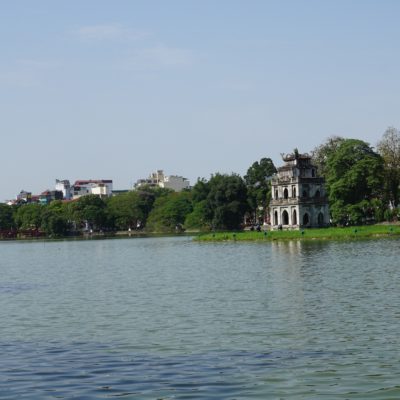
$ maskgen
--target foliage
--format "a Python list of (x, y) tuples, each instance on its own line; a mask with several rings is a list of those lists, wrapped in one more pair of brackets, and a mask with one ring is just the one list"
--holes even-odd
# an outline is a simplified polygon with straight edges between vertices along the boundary
[(66, 215), (64, 211), (63, 205), (61, 201), (54, 201), (47, 206), (43, 208), (41, 219), (41, 228), (47, 235), (52, 236), (62, 236), (66, 234), (68, 229), (68, 225)]
[(391, 203), (392, 207), (397, 207), (399, 203), (400, 168), (400, 131), (393, 127), (389, 127), (383, 135), (377, 146), (377, 150), (384, 160), (385, 166), (385, 191), (389, 202)]
[[(243, 180), (240, 176), (235, 174), (228, 175), (216, 173), (209, 181), (203, 179), (198, 181), (193, 189), (194, 208), (193, 215), (189, 215), (187, 219), (190, 225), (200, 228), (205, 228), (210, 227), (213, 229), (239, 229), (243, 223), (244, 213), (248, 210), (247, 195), (247, 189)], [(196, 205), (201, 202), (201, 205)]]
[(114, 219), (116, 227), (119, 229), (138, 228), (144, 226), (146, 223), (147, 218), (152, 208), (156, 195), (153, 191), (144, 191), (140, 190), (138, 191), (133, 191), (110, 198), (107, 204), (107, 209), (110, 216)]
[(276, 173), (276, 169), (271, 158), (262, 158), (260, 162), (256, 161), (249, 168), (244, 178), (247, 188), (249, 206), (254, 216), (254, 222), (258, 222), (260, 216), (257, 215), (257, 211), (260, 207), (265, 212), (269, 204), (271, 195), (270, 193), (271, 189), (270, 180), (271, 176)]
[(190, 229), (194, 229), (207, 230), (211, 229), (211, 222), (212, 216), (209, 209), (208, 209), (206, 200), (202, 200), (194, 204), (192, 212), (188, 214), (185, 220), (184, 227)]
[(14, 211), (13, 207), (6, 204), (1, 204), (0, 202), (0, 230), (5, 229), (12, 229), (14, 226)]
[(17, 210), (15, 214), (15, 222), (16, 226), (20, 229), (38, 229), (41, 225), (42, 213), (44, 208), (45, 207), (39, 204), (34, 203), (30, 204), (25, 204), (20, 206)]
[(373, 151), (373, 149), (366, 143), (360, 140), (352, 139), (344, 139), (340, 144), (335, 152), (329, 154), (326, 165), (326, 177), (330, 203), (330, 209), (334, 222), (342, 224), (357, 224), (365, 221), (369, 218), (373, 218), (375, 211), (374, 207), (377, 204), (372, 201), (381, 198), (381, 184), (383, 180), (383, 160), (381, 156)]
[(341, 144), (346, 140), (342, 137), (338, 136), (331, 136), (322, 144), (318, 146), (311, 152), (312, 160), (313, 164), (317, 167), (319, 176), (326, 177), (328, 171), (327, 170), (328, 167), (327, 164), (329, 157), (333, 155)]
[(81, 227), (85, 226), (91, 229), (103, 229), (107, 224), (108, 220), (108, 216), (106, 212), (106, 205), (104, 201), (98, 196), (94, 195), (87, 195), (81, 197), (77, 200), (71, 203), (71, 217), (73, 221), (77, 227)]
[(154, 203), (154, 207), (150, 213), (147, 224), (147, 228), (154, 231), (168, 231), (181, 230), (186, 217), (192, 210), (191, 193), (188, 191), (183, 191), (181, 192), (172, 192), (157, 198)]

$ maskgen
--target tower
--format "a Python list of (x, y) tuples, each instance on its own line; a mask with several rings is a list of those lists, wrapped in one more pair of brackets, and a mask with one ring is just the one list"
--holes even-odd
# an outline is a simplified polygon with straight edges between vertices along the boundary
[(329, 207), (323, 178), (317, 176), (317, 168), (311, 162), (311, 157), (307, 154), (299, 154), (296, 149), (293, 154), (281, 155), (285, 164), (277, 170), (277, 172), (272, 179), (272, 184), (270, 208), (270, 219), (272, 229), (282, 228), (295, 229), (306, 227), (323, 227), (329, 225)]

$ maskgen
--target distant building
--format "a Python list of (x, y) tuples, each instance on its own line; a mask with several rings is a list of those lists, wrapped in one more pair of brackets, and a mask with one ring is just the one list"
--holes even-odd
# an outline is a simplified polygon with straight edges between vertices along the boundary
[(58, 190), (51, 191), (47, 190), (46, 190), (38, 196), (38, 202), (43, 205), (46, 205), (50, 203), (55, 200), (63, 200), (63, 192)]
[(82, 196), (91, 194), (100, 196), (101, 197), (109, 197), (112, 195), (113, 185), (113, 180), (77, 180), (74, 184), (72, 188), (72, 195), (74, 200)]
[(136, 184), (134, 185), (135, 189), (145, 186), (166, 188), (171, 189), (177, 192), (190, 188), (190, 184), (189, 180), (181, 176), (171, 175), (164, 175), (163, 170), (159, 170), (149, 175), (148, 179), (141, 179), (137, 180)]
[(272, 198), (270, 204), (270, 219), (272, 228), (276, 229), (280, 227), (284, 228), (297, 229), (304, 227), (319, 227), (328, 226), (330, 219), (328, 201), (323, 178), (317, 176), (317, 168), (311, 164), (311, 157), (307, 154), (299, 154), (296, 150), (294, 154), (282, 155), (283, 160), (285, 163), (272, 178)]
[(32, 192), (28, 192), (24, 190), (20, 190), (22, 191), (17, 195), (17, 202), (22, 203), (31, 203), (32, 201)]
[(62, 180), (56, 179), (56, 181), (55, 190), (60, 191), (63, 193), (63, 198), (66, 200), (70, 200), (72, 197), (72, 192), (70, 182), (69, 180)]

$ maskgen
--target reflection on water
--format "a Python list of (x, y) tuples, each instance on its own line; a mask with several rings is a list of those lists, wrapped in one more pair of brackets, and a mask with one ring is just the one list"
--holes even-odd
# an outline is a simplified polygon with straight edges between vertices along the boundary
[(194, 243), (188, 238), (137, 238), (116, 240), (40, 243), (0, 243), (0, 316), (2, 323), (0, 334), (0, 398), (107, 398), (118, 396), (136, 399), (198, 398), (371, 399), (400, 398), (397, 378), (400, 372), (398, 361), (400, 319), (398, 286), (400, 278), (397, 240), (364, 241), (348, 243), (340, 242)]

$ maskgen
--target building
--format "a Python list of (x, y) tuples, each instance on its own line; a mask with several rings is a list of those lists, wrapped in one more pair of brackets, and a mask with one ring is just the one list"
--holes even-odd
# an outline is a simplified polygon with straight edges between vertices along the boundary
[(72, 187), (72, 196), (74, 200), (82, 196), (91, 194), (100, 196), (101, 197), (109, 197), (112, 195), (113, 185), (113, 180), (77, 180)]
[(63, 198), (66, 200), (70, 200), (72, 197), (72, 192), (70, 182), (69, 180), (62, 180), (56, 179), (56, 181), (55, 190), (60, 191), (63, 193)]
[(299, 154), (297, 150), (292, 154), (282, 155), (285, 164), (278, 169), (271, 182), (272, 187), (271, 194), (272, 198), (270, 204), (270, 215), (271, 227), (274, 229), (280, 228), (297, 229), (305, 227), (319, 227), (328, 226), (330, 219), (328, 201), (323, 178), (317, 176), (317, 168), (311, 163), (311, 157), (307, 154)]
[(164, 175), (163, 170), (158, 170), (155, 172), (150, 174), (147, 179), (141, 179), (137, 180), (136, 184), (134, 185), (135, 189), (145, 186), (166, 188), (171, 189), (177, 192), (190, 188), (190, 184), (189, 180), (181, 176), (173, 175)]
[(47, 190), (43, 192), (38, 196), (39, 198), (39, 204), (46, 205), (50, 203), (55, 200), (63, 200), (63, 192), (58, 190), (50, 191), (51, 190)]
[(32, 201), (32, 192), (28, 192), (24, 190), (20, 190), (22, 191), (17, 195), (17, 203), (31, 203)]

